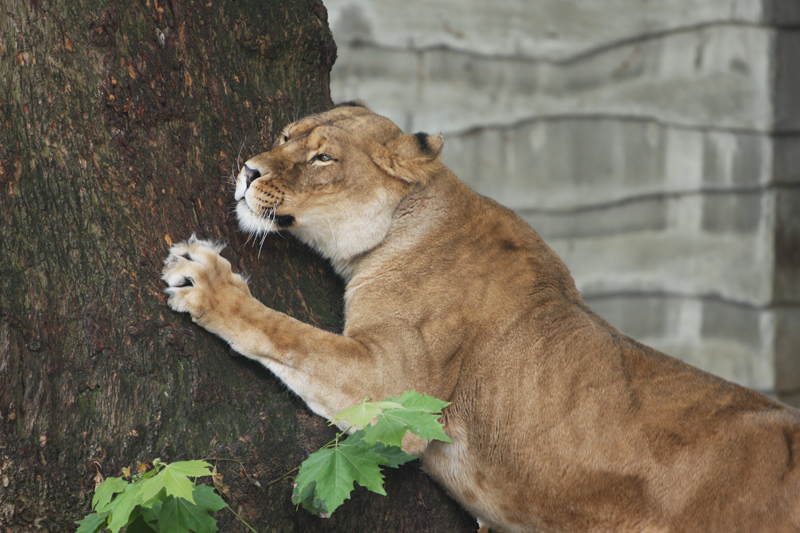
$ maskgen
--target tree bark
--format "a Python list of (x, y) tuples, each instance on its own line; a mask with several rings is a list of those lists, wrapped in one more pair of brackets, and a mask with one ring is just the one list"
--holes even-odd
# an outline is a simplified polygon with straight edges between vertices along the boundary
[[(170, 242), (185, 239), (192, 233), (230, 243), (224, 254), (239, 271), (252, 275), (251, 289), (265, 304), (330, 331), (342, 327), (342, 286), (323, 261), (291, 239), (276, 235), (254, 244), (235, 231), (229, 178), (241, 159), (266, 149), (283, 123), (330, 106), (328, 75), (336, 53), (321, 1), (225, 0), (0, 0), (0, 397), (0, 531), (74, 531), (73, 522), (87, 514), (96, 481), (159, 457), (166, 461), (215, 457), (237, 460), (217, 463), (231, 489), (230, 505), (259, 531), (471, 531), (475, 523), (413, 464), (387, 474), (388, 499), (361, 490), (329, 520), (314, 517), (290, 504), (291, 479), (267, 486), (331, 438), (332, 431), (262, 367), (228, 353), (225, 344), (166, 307), (159, 275)], [(247, 531), (225, 509), (217, 514), (221, 532)]]

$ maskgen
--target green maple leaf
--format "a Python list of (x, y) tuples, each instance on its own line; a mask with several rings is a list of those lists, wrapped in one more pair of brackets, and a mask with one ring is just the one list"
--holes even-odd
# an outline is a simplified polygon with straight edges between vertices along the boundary
[(140, 476), (135, 476), (130, 484), (118, 478), (109, 478), (97, 488), (92, 504), (97, 512), (91, 514), (78, 523), (80, 533), (97, 533), (106, 527), (113, 533), (118, 533), (124, 527), (127, 533), (212, 533), (217, 530), (216, 521), (209, 513), (220, 510), (228, 505), (207, 485), (196, 486), (188, 477), (211, 476), (211, 465), (203, 461), (187, 461), (165, 464), (156, 459), (153, 463), (154, 470)]
[(444, 432), (442, 426), (438, 421), (438, 414), (432, 413), (424, 409), (413, 409), (401, 408), (399, 409), (387, 409), (378, 415), (376, 422), (365, 429), (364, 440), (371, 445), (379, 441), (387, 445), (400, 447), (404, 436), (408, 430), (424, 439), (431, 440), (439, 440), (447, 442), (453, 442)]
[(382, 457), (384, 461), (381, 465), (393, 468), (397, 468), (403, 464), (418, 459), (416, 457), (406, 453), (398, 446), (388, 446), (378, 441), (376, 444), (372, 445), (369, 449)]
[(104, 514), (92, 513), (76, 523), (79, 527), (75, 533), (98, 533), (107, 523), (108, 513)]
[(373, 444), (379, 441), (386, 445), (400, 447), (406, 432), (410, 431), (424, 439), (433, 440), (451, 441), (444, 432), (438, 421), (438, 416), (425, 412), (401, 410), (387, 410), (380, 414), (377, 423), (368, 427), (365, 431), (365, 441), (369, 444)]
[(154, 529), (151, 525), (147, 523), (146, 519), (142, 515), (138, 515), (130, 524), (125, 527), (125, 533), (158, 533), (158, 530)]
[(293, 503), (302, 505), (306, 510), (313, 514), (330, 514), (324, 501), (316, 496), (316, 489), (317, 481), (314, 480), (304, 485), (301, 491), (295, 490), (292, 497), (292, 501)]
[(228, 506), (228, 505), (219, 494), (217, 494), (211, 486), (203, 485), (202, 484), (196, 486), (193, 493), (196, 505), (210, 512), (216, 512)]
[(219, 496), (215, 494), (212, 488), (205, 485), (195, 486), (194, 496), (195, 502), (193, 503), (183, 498), (170, 496), (164, 501), (158, 514), (158, 528), (159, 532), (180, 533), (212, 533), (217, 531), (216, 521), (208, 512), (222, 509), (226, 505)]
[[(378, 494), (386, 495), (383, 486), (383, 477), (379, 465), (384, 462), (383, 458), (364, 445), (362, 440), (356, 438), (354, 443), (348, 439), (331, 447), (321, 449), (310, 456), (303, 464), (295, 480), (296, 484), (292, 500), (295, 504), (302, 503), (304, 507), (320, 510), (320, 506), (315, 504), (317, 499), (323, 500), (328, 513), (332, 513), (347, 499), (354, 488), (354, 482)], [(309, 486), (313, 482), (317, 482), (312, 492)]]
[(347, 499), (357, 483), (378, 494), (385, 495), (380, 465), (395, 468), (416, 458), (401, 450), (402, 440), (408, 430), (426, 440), (452, 441), (444, 432), (438, 420), (442, 410), (450, 403), (409, 390), (398, 398), (387, 397), (383, 402), (370, 402), (367, 397), (360, 404), (345, 410), (332, 419), (330, 423), (339, 423), (348, 420), (351, 426), (361, 426), (365, 428), (357, 430), (344, 441), (339, 442), (340, 434), (332, 447), (328, 446), (313, 454), (301, 465), (292, 499), (295, 504), (300, 504), (313, 513), (332, 513)]
[(124, 491), (128, 484), (127, 482), (120, 478), (111, 477), (108, 478), (96, 488), (95, 493), (92, 499), (92, 508), (99, 513), (102, 513), (111, 500), (114, 494)]
[[(403, 439), (409, 428), (407, 421), (403, 419), (403, 415), (398, 416), (397, 413), (403, 412), (393, 410), (383, 412), (380, 414), (376, 423), (367, 427), (365, 431), (365, 441), (370, 445), (380, 442), (386, 445), (400, 447)], [(410, 413), (406, 412), (405, 415), (412, 414), (418, 418), (419, 412)]]
[(435, 413), (440, 414), (443, 409), (451, 403), (428, 395), (416, 393), (414, 390), (404, 392), (399, 398), (386, 397), (386, 401), (400, 404), (407, 409), (412, 410), (419, 410), (430, 413)]
[(144, 480), (140, 484), (143, 502), (147, 502), (153, 498), (164, 488), (166, 495), (184, 499), (195, 504), (193, 496), (194, 484), (187, 477), (198, 477), (211, 475), (211, 465), (203, 461), (182, 461), (164, 465), (163, 469), (156, 475), (149, 479)]
[(380, 402), (370, 402), (368, 396), (359, 404), (343, 411), (331, 420), (332, 424), (348, 420), (351, 425), (360, 426), (367, 430), (366, 440), (370, 444), (380, 441), (390, 445), (400, 446), (402, 439), (409, 430), (425, 439), (451, 441), (441, 429), (437, 416), (449, 403), (427, 395), (417, 393), (411, 389), (397, 398), (389, 397)]
[(107, 527), (113, 533), (118, 533), (121, 528), (129, 524), (138, 514), (134, 514), (136, 507), (141, 505), (144, 501), (142, 497), (141, 485), (128, 484), (124, 491), (116, 496), (106, 507), (111, 513), (109, 522)]
[(356, 426), (365, 427), (386, 408), (399, 408), (403, 406), (399, 403), (386, 401), (380, 402), (370, 402), (369, 397), (365, 397), (365, 399), (359, 404), (344, 410), (329, 421), (332, 423), (338, 423), (349, 419), (349, 425)]

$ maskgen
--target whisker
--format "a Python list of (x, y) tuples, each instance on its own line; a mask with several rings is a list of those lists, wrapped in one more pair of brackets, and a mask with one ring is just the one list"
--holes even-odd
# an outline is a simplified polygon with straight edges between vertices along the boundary
[(242, 151), (246, 143), (247, 139), (246, 135), (240, 146), (237, 156), (236, 162), (238, 171), (241, 171), (241, 166), (240, 159)]
[(266, 231), (263, 234), (263, 236), (259, 245), (258, 257), (260, 260), (260, 257), (264, 242), (265, 242), (266, 238), (269, 233), (270, 232)]
[(248, 230), (247, 234), (247, 238), (243, 246), (247, 246), (247, 245), (250, 241), (250, 240), (254, 235), (255, 234), (252, 230)]

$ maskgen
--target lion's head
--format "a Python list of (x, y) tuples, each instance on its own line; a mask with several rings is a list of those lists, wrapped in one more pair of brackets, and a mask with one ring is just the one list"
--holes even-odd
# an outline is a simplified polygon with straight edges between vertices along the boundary
[(441, 135), (405, 134), (391, 121), (370, 111), (360, 100), (338, 106), (326, 112), (308, 117), (284, 127), (272, 149), (247, 160), (237, 178), (235, 195), (238, 217), (242, 230), (256, 234), (286, 229), (330, 259), (338, 269), (355, 256), (375, 247), (385, 237), (397, 205), (413, 189), (424, 186), (441, 167), (439, 160), (443, 144)]

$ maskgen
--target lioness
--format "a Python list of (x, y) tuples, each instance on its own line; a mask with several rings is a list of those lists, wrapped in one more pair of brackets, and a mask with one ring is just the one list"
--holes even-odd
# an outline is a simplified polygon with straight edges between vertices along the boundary
[(471, 191), (441, 164), (442, 137), (403, 133), (395, 124), (355, 101), (287, 125), (273, 149), (249, 159), (237, 177), (235, 197), (240, 228), (253, 234), (285, 230), (327, 257), (346, 282), (344, 331), (339, 335), (320, 330), (264, 306), (252, 297), (244, 279), (219, 254), (220, 246), (194, 238), (171, 248), (163, 274), (171, 307), (230, 343), (234, 350), (264, 364), (305, 401), (312, 410), (327, 419), (367, 397), (380, 399), (412, 389), (452, 402), (441, 417), (452, 443), (405, 438), (404, 449), (421, 457), (423, 467), (483, 524), (507, 532), (800, 532), (800, 415), (794, 410), (764, 396), (701, 371), (634, 341), (592, 312), (582, 300), (565, 265), (525, 222), (506, 208)]

